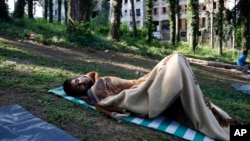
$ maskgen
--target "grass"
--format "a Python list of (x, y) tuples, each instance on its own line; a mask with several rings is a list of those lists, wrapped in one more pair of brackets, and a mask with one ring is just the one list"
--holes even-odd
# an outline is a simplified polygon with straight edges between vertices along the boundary
[(0, 34), (7, 34), (17, 38), (21, 40), (29, 39), (30, 33), (35, 34), (36, 39), (35, 37), (34, 41), (48, 45), (58, 45), (66, 47), (81, 47), (98, 50), (115, 50), (139, 55), (147, 57), (156, 59), (160, 59), (168, 54), (172, 53), (174, 51), (180, 52), (187, 56), (201, 59), (205, 59), (214, 58), (219, 61), (228, 63), (235, 64), (236, 59), (240, 52), (236, 49), (223, 49), (223, 55), (219, 55), (216, 47), (212, 49), (206, 45), (198, 46), (195, 52), (192, 51), (188, 45), (184, 42), (180, 42), (177, 47), (173, 47), (167, 42), (163, 44), (154, 39), (149, 46), (146, 42), (146, 29), (138, 30), (138, 36), (135, 40), (131, 31), (124, 25), (121, 26), (121, 40), (117, 42), (112, 41), (107, 38), (109, 29), (109, 25), (105, 25), (95, 26), (91, 27), (92, 23), (87, 26), (80, 26), (79, 31), (72, 33), (67, 33), (66, 31), (67, 27), (65, 25), (57, 23), (49, 23), (43, 19), (30, 20), (30, 19), (25, 18), (23, 19), (14, 20), (14, 22), (8, 23), (0, 22)]
[[(71, 51), (75, 48), (88, 48), (89, 52), (78, 54), (81, 59), (86, 60), (91, 59), (91, 52), (95, 52), (95, 50), (111, 50), (125, 52), (127, 53), (127, 59), (131, 58), (145, 56), (148, 60), (159, 59), (175, 51), (180, 52), (189, 57), (199, 58), (204, 60), (214, 58), (219, 61), (234, 64), (238, 54), (238, 50), (224, 50), (222, 56), (218, 55), (216, 49), (212, 49), (206, 46), (199, 46), (196, 50), (195, 54), (191, 51), (187, 44), (181, 42), (177, 48), (172, 48), (168, 43), (160, 44), (156, 42), (151, 45), (146, 45), (143, 39), (134, 40), (128, 37), (124, 40), (117, 42), (109, 41), (108, 39), (99, 37), (93, 32), (89, 39), (86, 34), (79, 36), (72, 34), (66, 35), (64, 26), (56, 24), (49, 24), (45, 22), (21, 20), (12, 25), (0, 23), (0, 35), (8, 35), (21, 40), (28, 39), (29, 33), (34, 33), (39, 37), (34, 42), (46, 44), (51, 44), (51, 46), (47, 46), (48, 53), (30, 51), (27, 46), (21, 47), (23, 42), (11, 43), (0, 40), (0, 83), (0, 89), (11, 89), (12, 99), (1, 100), (2, 104), (7, 103), (17, 103), (36, 113), (36, 108), (41, 108), (42, 114), (40, 112), (39, 117), (43, 118), (82, 139), (85, 140), (91, 136), (95, 139), (106, 139), (105, 136), (113, 136), (114, 140), (119, 139), (123, 136), (114, 132), (102, 134), (94, 131), (99, 127), (94, 123), (98, 121), (92, 117), (96, 117), (103, 120), (103, 117), (98, 113), (78, 105), (47, 94), (47, 90), (61, 85), (66, 78), (76, 76), (93, 70), (99, 72), (103, 75), (113, 75), (128, 78), (133, 78), (137, 77), (131, 69), (120, 67), (128, 65), (111, 59), (107, 60), (99, 58), (98, 62), (88, 63), (84, 64), (73, 57), (68, 60), (57, 58), (50, 54), (55, 49), (59, 53), (69, 53), (60, 50), (66, 49), (70, 49)], [(196, 66), (192, 66), (204, 94), (217, 105), (246, 124), (250, 124), (250, 99), (249, 95), (237, 92), (228, 86), (231, 79), (240, 79), (236, 76), (231, 76), (228, 74), (209, 71), (203, 68)], [(128, 139), (149, 140), (161, 139), (164, 140), (172, 140), (165, 134), (160, 134), (155, 137), (151, 135), (145, 136), (133, 131), (127, 131), (126, 135)], [(151, 69), (153, 66), (144, 66), (144, 62), (139, 66), (146, 69)], [(120, 124), (124, 127), (128, 123), (118, 121), (116, 124)], [(76, 127), (81, 127), (82, 131), (72, 130)], [(20, 90), (23, 95), (15, 95)], [(60, 48), (52, 45), (61, 45)], [(29, 28), (25, 29), (28, 23)], [(75, 51), (73, 54), (80, 53)], [(86, 135), (83, 138), (82, 134)]]

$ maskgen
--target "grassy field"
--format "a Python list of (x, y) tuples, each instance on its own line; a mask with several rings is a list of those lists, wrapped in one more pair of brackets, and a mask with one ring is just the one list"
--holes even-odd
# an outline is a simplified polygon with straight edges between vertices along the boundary
[[(104, 40), (100, 41), (104, 45), (108, 45), (103, 48), (98, 48), (99, 44), (94, 45), (95, 47), (73, 45), (73, 42), (63, 43), (43, 42), (27, 40), (26, 33), (24, 37), (23, 31), (27, 31), (31, 29), (14, 29), (20, 32), (20, 35), (12, 34), (13, 29), (7, 29), (12, 32), (4, 32), (6, 29), (1, 28), (0, 37), (0, 101), (1, 99), (0, 107), (6, 106), (12, 104), (19, 104), (38, 117), (56, 125), (74, 136), (83, 140), (141, 140), (145, 141), (150, 140), (181, 140), (181, 139), (162, 133), (141, 127), (110, 119), (97, 112), (90, 110), (78, 105), (74, 104), (52, 95), (46, 92), (50, 89), (61, 85), (66, 78), (76, 76), (91, 71), (98, 71), (102, 76), (107, 75), (113, 75), (125, 78), (136, 78), (139, 76), (134, 72), (148, 72), (157, 63), (159, 59), (175, 51), (181, 52), (187, 56), (201, 59), (216, 58), (217, 60), (233, 64), (237, 55), (237, 51), (228, 50), (224, 52), (223, 56), (216, 55), (215, 51), (202, 47), (197, 48), (197, 53), (194, 55), (186, 45), (180, 44), (179, 48), (175, 49), (167, 47), (167, 44), (162, 47), (154, 46), (150, 49), (148, 45), (143, 46), (141, 42), (133, 45), (123, 41), (114, 43)], [(243, 82), (248, 82), (249, 80), (242, 77), (240, 73), (236, 73), (229, 70), (209, 67), (191, 64), (192, 68), (205, 96), (214, 103), (245, 124), (250, 124), (250, 95), (235, 91), (230, 85), (230, 80), (235, 80)], [(51, 38), (55, 34), (49, 33), (47, 38)], [(0, 25), (2, 27), (8, 25)]]

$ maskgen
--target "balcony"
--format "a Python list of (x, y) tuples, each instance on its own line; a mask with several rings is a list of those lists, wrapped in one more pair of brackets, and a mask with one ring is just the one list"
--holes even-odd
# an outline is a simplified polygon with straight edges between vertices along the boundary
[(169, 15), (167, 14), (162, 14), (160, 15), (153, 15), (152, 18), (153, 21), (157, 21), (168, 20), (169, 19)]

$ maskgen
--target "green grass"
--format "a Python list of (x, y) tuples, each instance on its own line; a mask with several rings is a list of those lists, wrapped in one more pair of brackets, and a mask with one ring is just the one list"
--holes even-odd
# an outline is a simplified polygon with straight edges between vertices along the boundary
[(25, 18), (24, 19), (14, 20), (14, 22), (8, 23), (0, 22), (0, 34), (7, 34), (18, 39), (22, 40), (29, 39), (29, 36), (32, 32), (36, 37), (33, 41), (49, 45), (53, 44), (68, 47), (81, 47), (100, 50), (116, 50), (120, 51), (139, 55), (152, 58), (159, 59), (175, 51), (180, 52), (187, 56), (202, 59), (208, 59), (213, 58), (219, 61), (228, 63), (235, 64), (237, 56), (239, 55), (240, 51), (236, 49), (223, 49), (223, 55), (218, 55), (218, 47), (212, 48), (206, 45), (200, 46), (197, 47), (195, 52), (192, 51), (188, 45), (184, 42), (180, 42), (176, 47), (172, 47), (172, 45), (167, 42), (165, 43), (160, 43), (155, 39), (149, 46), (146, 42), (146, 29), (138, 30), (138, 36), (135, 40), (131, 31), (124, 25), (121, 26), (121, 37), (120, 41), (116, 42), (112, 41), (107, 38), (109, 26), (105, 25), (101, 25), (98, 27), (95, 26), (91, 27), (92, 23), (90, 26), (81, 26), (79, 32), (73, 33), (67, 33), (66, 30), (67, 29), (65, 25), (57, 23), (49, 23), (42, 19), (32, 20)]
[[(47, 54), (33, 52), (26, 49), (22, 49), (15, 44), (0, 41), (0, 83), (0, 88), (19, 89), (25, 93), (25, 99), (16, 102), (28, 109), (32, 109), (36, 107), (40, 107), (44, 110), (45, 118), (48, 121), (55, 124), (64, 129), (68, 126), (77, 124), (82, 127), (96, 128), (94, 122), (87, 117), (83, 116), (81, 111), (87, 109), (78, 105), (47, 94), (47, 90), (61, 85), (66, 78), (76, 76), (91, 71), (97, 71), (104, 75), (113, 75), (128, 78), (135, 78), (136, 76), (130, 71), (120, 68), (120, 72), (113, 68), (117, 67), (118, 62), (106, 60), (101, 60), (100, 63), (85, 63), (63, 60), (54, 57)], [(151, 45), (147, 45), (144, 39), (140, 39), (136, 40), (126, 36), (122, 37), (121, 41), (117, 42), (110, 41), (104, 37), (98, 36), (96, 31), (92, 31), (83, 35), (69, 34), (65, 32), (66, 27), (58, 24), (50, 24), (44, 21), (26, 20), (20, 20), (10, 24), (0, 23), (0, 35), (8, 35), (21, 40), (28, 39), (29, 33), (35, 33), (37, 37), (34, 42), (59, 45), (67, 49), (74, 48), (88, 48), (89, 52), (85, 54), (83, 52), (81, 57), (87, 59), (91, 55), (91, 51), (108, 49), (127, 53), (127, 57), (134, 56), (144, 56), (150, 59), (159, 59), (175, 51), (180, 52), (187, 56), (202, 59), (207, 59), (214, 58), (219, 61), (234, 64), (239, 52), (236, 50), (224, 50), (222, 56), (218, 55), (217, 50), (209, 48), (208, 46), (199, 46), (194, 54), (190, 49), (186, 43), (180, 43), (176, 49), (167, 43), (161, 44), (155, 41)], [(197, 77), (201, 81), (200, 85), (205, 95), (214, 103), (246, 124), (250, 124), (250, 99), (249, 95), (234, 91), (232, 88), (228, 88), (228, 83), (227, 74), (223, 74), (219, 77), (215, 76), (203, 69), (193, 66), (193, 69)], [(93, 132), (92, 134), (96, 139), (100, 138), (104, 138), (105, 135)], [(95, 116), (99, 113), (88, 110), (88, 116)], [(133, 138), (137, 138), (137, 134), (131, 132), (129, 136)], [(159, 138), (164, 139), (169, 138), (164, 134)], [(72, 130), (76, 136), (81, 134)], [(103, 64), (108, 64), (110, 67), (103, 67)], [(53, 45), (47, 48), (53, 50)], [(113, 136), (117, 138), (119, 135)], [(142, 137), (145, 140), (150, 140)], [(119, 124), (125, 124), (122, 122)]]

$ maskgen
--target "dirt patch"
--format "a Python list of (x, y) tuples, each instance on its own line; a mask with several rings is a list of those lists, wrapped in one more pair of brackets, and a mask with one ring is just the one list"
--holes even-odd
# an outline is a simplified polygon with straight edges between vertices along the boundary
[[(115, 61), (117, 67), (113, 67), (113, 71), (124, 71), (122, 68), (129, 66), (130, 70), (126, 70), (132, 72), (138, 71), (142, 73), (150, 71), (154, 65), (159, 61), (157, 60), (152, 60), (137, 56), (134, 56), (126, 54), (108, 50), (104, 51), (100, 51), (82, 48), (65, 48), (57, 46), (45, 46), (40, 44), (36, 44), (29, 41), (21, 41), (8, 37), (3, 37), (5, 38), (0, 38), (0, 40), (11, 43), (17, 46), (22, 49), (39, 54), (47, 58), (56, 58), (66, 62), (77, 63), (88, 62), (103, 63), (99, 60), (104, 60)], [(82, 140), (96, 141), (100, 139), (113, 141), (117, 140), (124, 141), (155, 140), (165, 140), (178, 141), (183, 139), (157, 131), (139, 126), (133, 125), (129, 123), (121, 122), (105, 117), (103, 115), (94, 113), (87, 109), (82, 111), (82, 115), (87, 118), (86, 122), (90, 122), (90, 126), (92, 126), (95, 128), (89, 128), (83, 127), (78, 124), (74, 122), (70, 122), (66, 123), (61, 128), (69, 133), (74, 136)], [(16, 103), (21, 105), (25, 107), (28, 111), (32, 113), (36, 116), (42, 119), (47, 120), (46, 110), (48, 106), (44, 105), (44, 106), (37, 105), (33, 98), (26, 91), (16, 88), (0, 88), (0, 100), (1, 98), (0, 107), (1, 107)], [(230, 70), (226, 69), (220, 69), (212, 67), (207, 66), (203, 66), (190, 63), (197, 67), (206, 71), (207, 77), (202, 74), (197, 74), (198, 78), (201, 83), (207, 83), (208, 77), (211, 75), (218, 75), (222, 79), (228, 79), (228, 82), (233, 79), (248, 81), (247, 79), (242, 78), (240, 73), (235, 73)], [(62, 99), (55, 96), (54, 101), (65, 101)], [(24, 100), (29, 101), (30, 99), (30, 104), (28, 105), (22, 102)], [(108, 69), (111, 66), (105, 65), (101, 66)], [(228, 83), (221, 87), (229, 88)], [(49, 95), (46, 93), (41, 93), (41, 95), (45, 96)]]
[[(162, 140), (173, 140), (177, 141), (184, 140), (177, 137), (151, 129), (139, 126), (122, 121), (117, 121), (113, 119), (108, 118), (90, 109), (84, 109), (80, 111), (82, 116), (87, 119), (83, 122), (86, 122), (86, 128), (74, 121), (69, 116), (64, 125), (57, 125), (57, 123), (52, 123), (81, 140), (95, 141), (97, 140), (124, 141), (128, 141), (155, 140), (153, 141)], [(77, 63), (98, 63), (102, 64), (102, 69), (109, 69), (110, 65), (101, 63), (111, 61), (115, 62), (116, 66), (112, 70), (119, 71), (129, 71), (134, 74), (136, 70), (142, 73), (149, 71), (157, 62), (157, 60), (151, 60), (136, 56), (129, 56), (126, 54), (116, 52), (108, 50), (104, 51), (100, 51), (96, 50), (81, 48), (65, 48), (57, 46), (47, 46), (39, 44), (29, 41), (23, 41), (4, 36), (6, 37), (0, 39), (2, 41), (7, 42), (12, 44), (23, 50), (34, 53), (49, 59), (57, 58), (59, 60), (72, 63), (72, 64)], [(23, 107), (28, 111), (40, 118), (48, 122), (48, 116), (46, 112), (49, 108), (46, 104), (42, 105), (36, 101), (40, 98), (47, 99), (51, 98), (58, 103), (61, 102), (67, 102), (63, 99), (55, 96), (41, 91), (40, 96), (35, 97), (27, 91), (17, 88), (1, 88), (0, 91), (0, 107), (17, 104)], [(18, 62), (24, 63), (31, 64), (33, 60), (26, 61), (28, 60), (18, 60)], [(130, 69), (128, 70), (120, 69), (123, 68), (128, 67), (128, 64)], [(57, 120), (62, 120), (61, 117)]]

